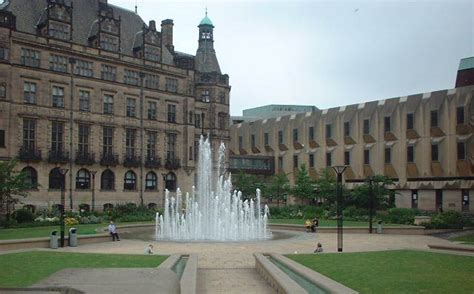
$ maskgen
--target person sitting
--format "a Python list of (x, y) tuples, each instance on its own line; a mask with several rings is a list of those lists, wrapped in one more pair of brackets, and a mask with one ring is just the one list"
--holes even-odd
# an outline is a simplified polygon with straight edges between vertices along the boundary
[(153, 247), (152, 243), (151, 245), (150, 243), (145, 250), (145, 254), (154, 254)]
[(319, 225), (319, 220), (316, 218), (314, 218), (311, 225), (311, 230), (312, 232), (316, 232), (316, 229)]
[(316, 250), (315, 248), (314, 253), (318, 253), (323, 252), (322, 244), (318, 242), (317, 245)]
[(306, 228), (306, 232), (309, 232), (311, 228), (312, 224), (311, 220), (309, 219), (308, 218), (305, 222), (305, 224), (304, 224)]

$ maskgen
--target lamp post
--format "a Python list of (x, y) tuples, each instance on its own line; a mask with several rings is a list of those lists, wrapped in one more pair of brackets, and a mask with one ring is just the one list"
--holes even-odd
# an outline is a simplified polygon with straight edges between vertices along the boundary
[(374, 179), (372, 176), (368, 178), (369, 188), (369, 233), (372, 234), (373, 230), (373, 224), (374, 206), (374, 189), (373, 185), (374, 183)]
[(343, 212), (342, 185), (342, 176), (347, 166), (332, 166), (333, 170), (336, 172), (337, 178), (336, 188), (336, 192), (337, 200), (336, 198), (337, 210), (337, 242), (338, 252), (342, 252), (343, 250), (343, 217), (342, 210)]
[(162, 206), (163, 210), (165, 207), (165, 201), (166, 185), (166, 176), (167, 174), (165, 173), (160, 174), (162, 175), (163, 181), (163, 191)]
[(64, 247), (65, 224), (64, 220), (65, 216), (65, 177), (67, 173), (69, 170), (65, 168), (60, 168), (61, 180), (61, 209), (60, 214), (61, 212), (60, 219), (60, 243), (61, 247)]
[(98, 171), (90, 171), (90, 172), (92, 176), (92, 196), (91, 207), (91, 211), (95, 211), (95, 176), (97, 172)]

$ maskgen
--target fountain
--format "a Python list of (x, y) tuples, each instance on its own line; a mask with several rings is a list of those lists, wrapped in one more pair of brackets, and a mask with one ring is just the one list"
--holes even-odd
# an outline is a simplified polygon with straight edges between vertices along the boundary
[(178, 187), (175, 197), (170, 197), (168, 189), (165, 193), (165, 209), (163, 214), (156, 213), (156, 220), (155, 235), (157, 240), (189, 241), (194, 240), (230, 241), (262, 240), (271, 238), (271, 233), (267, 228), (267, 217), (269, 210), (266, 204), (262, 213), (260, 201), (261, 195), (259, 188), (256, 192), (256, 199), (242, 200), (242, 192), (232, 191), (231, 174), (226, 176), (225, 163), (225, 145), (220, 143), (217, 171), (213, 168), (211, 147), (209, 141), (201, 136), (199, 144), (199, 151), (197, 190), (194, 186), (191, 195), (187, 192), (184, 198)]

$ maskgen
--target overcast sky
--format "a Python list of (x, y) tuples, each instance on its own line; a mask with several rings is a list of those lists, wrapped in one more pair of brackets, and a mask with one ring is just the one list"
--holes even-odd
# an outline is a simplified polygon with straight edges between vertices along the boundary
[(326, 0), (251, 1), (145, 0), (108, 0), (113, 4), (133, 10), (137, 1), (139, 15), (146, 21), (155, 19), (158, 25), (163, 19), (170, 18), (174, 20), (174, 44), (177, 51), (195, 54), (197, 47), (198, 31), (197, 26), (204, 15), (206, 5), (209, 16), (214, 24), (215, 47), (222, 72), (229, 74), (232, 87), (231, 96), (231, 115), (241, 115), (242, 109), (269, 104), (299, 104), (314, 105), (322, 109), (367, 101), (376, 100), (444, 89), (453, 88), (460, 58), (474, 56), (474, 0), (418, 1), (358, 1)]

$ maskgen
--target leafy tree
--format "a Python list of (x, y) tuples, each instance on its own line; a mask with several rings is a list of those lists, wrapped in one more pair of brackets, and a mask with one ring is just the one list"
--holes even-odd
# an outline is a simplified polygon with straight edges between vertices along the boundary
[(286, 200), (287, 196), (291, 191), (291, 187), (286, 173), (279, 173), (274, 176), (273, 177), (269, 184), (267, 188), (267, 192), (269, 196), (273, 199), (277, 200), (277, 205), (279, 208), (279, 201), (282, 200)]
[[(351, 201), (354, 206), (361, 208), (369, 208), (371, 204), (371, 193), (373, 193), (373, 209), (378, 210), (376, 209), (387, 208), (394, 205), (392, 200), (394, 197), (396, 192), (387, 188), (387, 186), (392, 185), (393, 181), (389, 178), (381, 175), (377, 175), (372, 177), (366, 182), (362, 184), (357, 186), (352, 190), (352, 194)], [(372, 185), (369, 183), (372, 182)]]
[(19, 202), (19, 197), (25, 197), (29, 194), (25, 190), (31, 187), (25, 183), (26, 174), (20, 172), (14, 171), (17, 161), (15, 160), (11, 160), (9, 161), (0, 161), (0, 210), (6, 212), (7, 225), (10, 219), (11, 210), (15, 207), (13, 206)]
[(255, 197), (257, 188), (261, 190), (263, 195), (265, 188), (264, 183), (260, 181), (255, 175), (247, 174), (240, 170), (237, 175), (232, 177), (233, 182), (233, 186), (235, 190), (241, 191), (244, 199), (249, 199)]
[(308, 199), (313, 199), (314, 193), (314, 187), (313, 182), (309, 175), (305, 165), (303, 164), (298, 171), (298, 172), (294, 188), (293, 189), (293, 194), (297, 197), (301, 199), (307, 198)]
[(336, 203), (336, 180), (335, 176), (331, 173), (329, 169), (325, 168), (327, 169), (322, 169), (320, 173), (320, 177), (315, 181), (316, 189), (316, 194), (318, 198), (322, 200), (326, 203), (330, 205)]

